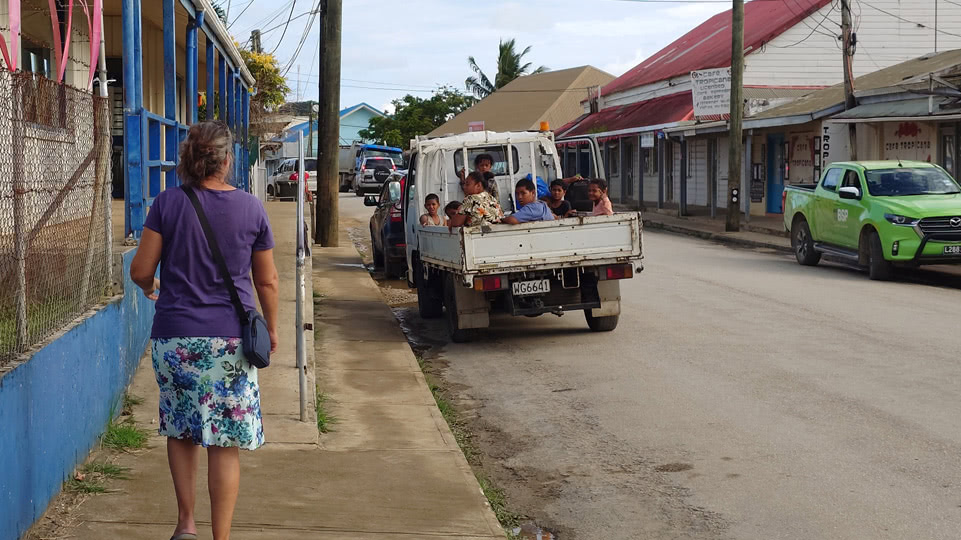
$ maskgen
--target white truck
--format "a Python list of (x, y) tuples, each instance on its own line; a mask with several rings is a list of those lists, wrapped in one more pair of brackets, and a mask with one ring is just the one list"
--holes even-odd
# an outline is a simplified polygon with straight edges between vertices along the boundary
[(439, 195), (441, 209), (450, 201), (463, 199), (457, 172), (482, 152), (494, 157), (493, 169), (502, 207), (508, 213), (514, 209), (514, 182), (530, 174), (549, 183), (560, 176), (561, 167), (551, 132), (475, 132), (448, 137), (412, 139), (408, 176), (404, 186), (404, 213), (409, 285), (417, 289), (420, 316), (427, 318), (446, 317), (453, 342), (471, 341), (478, 329), (489, 327), (490, 312), (500, 312), (515, 316), (562, 315), (565, 311), (582, 310), (592, 331), (612, 331), (617, 325), (620, 312), (620, 279), (629, 279), (642, 270), (642, 228), (639, 214), (634, 212), (594, 217), (590, 215), (517, 225), (501, 224), (454, 228), (420, 225), (424, 197), (431, 193)]
[(354, 188), (355, 178), (365, 159), (369, 157), (386, 157), (391, 158), (397, 168), (401, 168), (404, 161), (402, 149), (394, 147), (356, 142), (351, 145), (340, 145), (338, 157), (339, 181), (339, 192), (347, 192)]

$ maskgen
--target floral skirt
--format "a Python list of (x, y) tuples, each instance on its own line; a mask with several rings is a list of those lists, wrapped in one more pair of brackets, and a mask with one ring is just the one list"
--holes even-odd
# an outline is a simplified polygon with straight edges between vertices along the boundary
[(188, 440), (203, 446), (236, 447), (253, 450), (261, 446), (264, 442), (257, 369), (250, 365), (243, 353), (240, 338), (201, 337), (155, 338), (152, 345), (152, 361), (160, 391), (159, 410), (159, 433), (164, 436)]

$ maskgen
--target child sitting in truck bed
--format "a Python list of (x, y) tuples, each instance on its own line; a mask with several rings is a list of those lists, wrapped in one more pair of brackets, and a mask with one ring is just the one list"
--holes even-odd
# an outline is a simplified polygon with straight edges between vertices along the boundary
[(431, 192), (425, 199), (425, 210), (428, 212), (420, 216), (420, 224), (423, 226), (443, 226), (445, 223), (445, 218), (441, 217), (437, 212), (439, 208), (439, 196)]
[(503, 223), (516, 225), (517, 224), (539, 221), (550, 221), (554, 220), (554, 214), (546, 203), (537, 199), (537, 194), (536, 187), (533, 181), (525, 178), (517, 182), (515, 188), (515, 199), (521, 208), (508, 217), (504, 218)]
[(463, 204), (457, 213), (450, 219), (449, 227), (474, 226), (498, 223), (503, 217), (503, 212), (498, 202), (487, 190), (487, 183), (484, 174), (478, 171), (473, 171), (460, 183), (465, 196)]

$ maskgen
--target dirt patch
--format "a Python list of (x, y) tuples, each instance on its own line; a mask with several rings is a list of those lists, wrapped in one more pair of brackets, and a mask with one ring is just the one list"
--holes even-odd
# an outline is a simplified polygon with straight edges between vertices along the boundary
[(693, 469), (693, 465), (684, 463), (670, 463), (655, 467), (656, 472), (680, 472), (689, 470)]

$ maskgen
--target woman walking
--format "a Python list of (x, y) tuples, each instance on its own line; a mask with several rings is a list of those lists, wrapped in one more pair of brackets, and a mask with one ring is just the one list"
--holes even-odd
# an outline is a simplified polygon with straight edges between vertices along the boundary
[[(239, 487), (239, 448), (253, 450), (264, 444), (257, 371), (245, 358), (241, 344), (241, 324), (195, 211), (185, 190), (171, 187), (157, 195), (146, 219), (140, 246), (130, 268), (131, 278), (157, 306), (151, 334), (153, 365), (160, 390), (159, 433), (167, 437), (167, 454), (177, 500), (178, 521), (171, 540), (195, 540), (197, 532), (194, 515), (195, 490), (200, 448), (207, 448), (209, 490), (213, 539), (228, 540)], [(268, 324), (272, 353), (277, 345), (278, 276), (273, 259), (273, 238), (266, 213), (259, 199), (227, 184), (233, 164), (233, 138), (224, 122), (194, 123), (180, 149), (179, 180), (196, 193), (245, 309), (255, 309), (254, 287)], [(159, 262), (161, 280), (154, 278)]]

